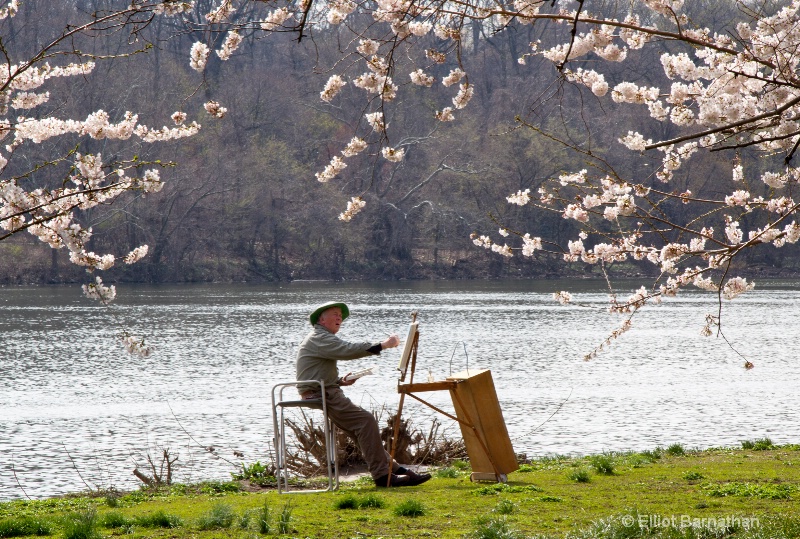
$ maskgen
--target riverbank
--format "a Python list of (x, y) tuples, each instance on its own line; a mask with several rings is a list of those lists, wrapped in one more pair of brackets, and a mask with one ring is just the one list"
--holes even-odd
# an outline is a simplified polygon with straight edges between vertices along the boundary
[(191, 486), (176, 485), (169, 491), (139, 491), (122, 495), (73, 496), (37, 501), (14, 501), (0, 504), (0, 537), (20, 536), (25, 533), (72, 539), (115, 536), (189, 538), (284, 536), (289, 537), (503, 537), (507, 538), (648, 537), (798, 537), (800, 525), (800, 445), (773, 446), (768, 439), (743, 443), (743, 447), (688, 451), (679, 444), (640, 453), (607, 453), (579, 458), (558, 457), (534, 460), (509, 476), (508, 484), (470, 483), (468, 466), (463, 463), (437, 470), (432, 480), (416, 488), (389, 490), (376, 488), (368, 478), (342, 484), (339, 492), (289, 496), (271, 490), (245, 491), (239, 483), (214, 482)]

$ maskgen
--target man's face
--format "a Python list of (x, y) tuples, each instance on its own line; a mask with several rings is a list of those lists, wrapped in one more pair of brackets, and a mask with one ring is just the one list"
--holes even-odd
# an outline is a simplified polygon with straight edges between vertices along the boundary
[(332, 307), (322, 312), (317, 322), (333, 334), (336, 334), (339, 330), (342, 323), (342, 313), (340, 307)]

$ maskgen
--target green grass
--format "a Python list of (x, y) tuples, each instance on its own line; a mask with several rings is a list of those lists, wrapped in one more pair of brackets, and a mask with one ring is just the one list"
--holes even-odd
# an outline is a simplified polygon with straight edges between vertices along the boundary
[(426, 512), (424, 505), (416, 499), (409, 499), (402, 502), (395, 507), (393, 511), (396, 516), (403, 517), (410, 517), (414, 518), (423, 516)]
[(685, 449), (682, 444), (674, 443), (667, 447), (665, 451), (666, 454), (672, 456), (684, 456), (686, 453)]
[(213, 530), (230, 528), (235, 520), (235, 514), (231, 505), (224, 503), (217, 503), (208, 511), (201, 514), (197, 521), (197, 528), (201, 530)]
[(613, 475), (615, 467), (613, 456), (610, 454), (603, 453), (603, 454), (590, 457), (590, 464), (595, 469), (596, 473), (604, 475)]
[[(247, 492), (222, 482), (190, 486), (176, 485), (167, 490), (118, 493), (114, 507), (109, 507), (104, 498), (68, 497), (37, 501), (19, 500), (0, 504), (0, 537), (33, 537), (37, 528), (54, 539), (90, 539), (107, 538), (204, 539), (272, 537), (311, 537), (318, 539), (346, 537), (434, 537), (442, 539), (462, 539), (466, 537), (548, 539), (628, 538), (699, 539), (781, 539), (800, 535), (800, 488), (800, 444), (761, 450), (720, 448), (674, 456), (664, 451), (601, 454), (613, 464), (613, 475), (595, 473), (590, 462), (597, 456), (575, 457), (560, 456), (534, 460), (522, 471), (509, 474), (507, 484), (470, 481), (468, 470), (460, 463), (455, 477), (437, 477), (415, 488), (377, 489), (370, 480), (343, 482), (340, 493), (278, 495), (274, 489)], [(685, 517), (701, 524), (695, 527), (648, 525), (648, 515)], [(729, 518), (735, 525), (714, 530), (708, 522)], [(580, 482), (570, 476), (581, 469), (590, 474), (590, 482)], [(748, 529), (741, 525), (743, 518), (757, 518), (761, 527)], [(625, 517), (645, 518), (642, 522), (626, 523)], [(352, 504), (350, 509), (335, 509), (340, 504)]]
[(743, 449), (756, 450), (756, 451), (767, 450), (774, 448), (774, 446), (770, 438), (766, 437), (752, 441), (748, 440), (746, 441), (742, 441), (741, 444)]
[(571, 480), (580, 483), (587, 483), (591, 481), (590, 473), (587, 469), (583, 468), (580, 468), (571, 470), (567, 473), (567, 477)]
[(94, 508), (80, 513), (71, 513), (65, 516), (64, 521), (64, 539), (102, 539), (98, 529), (98, 519)]
[(52, 534), (52, 527), (48, 521), (40, 517), (24, 516), (22, 517), (16, 517), (0, 519), (0, 538), (5, 538), (31, 536), (46, 536)]

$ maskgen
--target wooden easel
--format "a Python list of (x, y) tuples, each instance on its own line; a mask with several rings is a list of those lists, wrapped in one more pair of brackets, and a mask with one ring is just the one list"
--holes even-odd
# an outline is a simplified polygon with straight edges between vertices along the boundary
[[(489, 371), (467, 371), (441, 381), (418, 383), (413, 382), (416, 365), (419, 335), (416, 322), (417, 313), (414, 312), (408, 341), (398, 368), (401, 372), (398, 382), (397, 390), (400, 395), (398, 410), (394, 424), (391, 456), (394, 461), (401, 416), (406, 394), (430, 408), (459, 423), (473, 470), (471, 481), (486, 480), (501, 482), (507, 482), (507, 474), (518, 469), (518, 464), (505, 425)], [(456, 416), (444, 411), (419, 397), (414, 393), (449, 390), (456, 414)], [(410, 359), (410, 383), (404, 384), (409, 365), (407, 359)]]

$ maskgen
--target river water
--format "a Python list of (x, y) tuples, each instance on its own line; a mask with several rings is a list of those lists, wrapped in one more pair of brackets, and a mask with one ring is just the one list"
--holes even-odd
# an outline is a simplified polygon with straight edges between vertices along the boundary
[[(352, 314), (339, 333), (344, 339), (378, 341), (393, 332), (405, 337), (412, 310), (419, 311), (420, 335), (417, 377), (439, 379), (465, 369), (491, 369), (515, 451), (534, 456), (648, 449), (680, 442), (686, 448), (738, 445), (742, 440), (769, 437), (776, 443), (798, 442), (800, 343), (795, 333), (800, 314), (800, 291), (794, 282), (760, 282), (755, 290), (723, 305), (723, 328), (732, 348), (721, 338), (699, 336), (706, 314), (718, 312), (716, 295), (689, 290), (657, 307), (646, 308), (633, 318), (634, 327), (591, 362), (582, 359), (623, 321), (604, 311), (609, 291), (599, 282), (511, 281), (507, 282), (305, 283), (262, 285), (121, 286), (111, 312), (82, 297), (79, 287), (0, 287), (0, 500), (43, 497), (92, 488), (136, 489), (133, 467), (166, 448), (180, 457), (176, 480), (228, 479), (234, 462), (268, 461), (271, 435), (270, 392), (273, 383), (294, 379), (294, 352), (309, 328), (306, 316), (314, 305), (333, 299), (347, 300)], [(352, 399), (367, 408), (393, 410), (399, 401), (396, 390), (399, 349), (343, 366), (356, 370), (378, 363), (380, 371), (346, 390)], [(120, 325), (149, 338), (157, 352), (145, 359), (129, 356), (114, 339)], [(428, 426), (436, 413), (420, 405), (406, 404), (405, 413), (419, 427)], [(571, 290), (578, 305), (559, 306), (551, 296), (557, 290)], [(447, 394), (428, 394), (432, 403), (449, 408)], [(446, 434), (458, 436), (458, 427), (440, 415)], [(621, 283), (622, 298), (639, 284)], [(745, 371), (741, 355), (756, 365)], [(211, 445), (224, 460), (202, 449)]]

